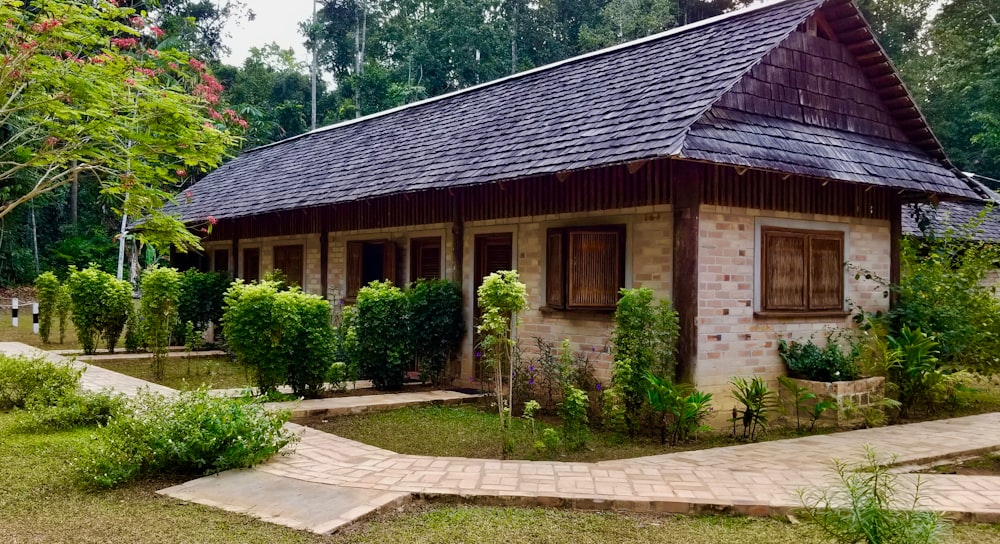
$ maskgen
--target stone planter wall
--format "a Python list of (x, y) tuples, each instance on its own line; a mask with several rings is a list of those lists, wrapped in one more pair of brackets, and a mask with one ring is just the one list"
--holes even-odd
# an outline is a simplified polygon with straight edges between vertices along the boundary
[[(831, 398), (839, 407), (848, 402), (852, 403), (859, 411), (869, 407), (877, 407), (885, 393), (885, 377), (872, 377), (852, 381), (820, 382), (793, 378), (792, 381), (816, 395), (819, 402)], [(838, 427), (851, 427), (857, 424), (861, 418), (857, 415), (852, 419), (845, 418), (840, 410), (832, 409), (825, 412), (816, 425), (832, 424)], [(795, 399), (785, 388), (779, 388), (779, 398), (786, 411), (787, 417), (794, 422), (795, 414)], [(802, 426), (807, 426), (811, 420), (808, 415), (802, 413)], [(810, 409), (814, 401), (808, 401), (806, 410)]]

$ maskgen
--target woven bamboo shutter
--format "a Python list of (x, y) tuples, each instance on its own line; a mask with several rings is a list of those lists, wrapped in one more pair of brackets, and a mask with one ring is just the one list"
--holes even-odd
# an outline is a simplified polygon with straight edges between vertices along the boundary
[(806, 281), (806, 263), (807, 237), (804, 233), (768, 230), (763, 232), (764, 257), (763, 310), (807, 310)]
[(565, 282), (564, 239), (565, 233), (563, 229), (549, 229), (547, 237), (546, 272), (546, 305), (551, 308), (558, 309), (565, 308)]
[(410, 280), (422, 279), (438, 279), (442, 277), (441, 270), (441, 237), (433, 238), (420, 238), (411, 240), (410, 254)]
[(843, 236), (829, 235), (810, 235), (809, 268), (809, 310), (843, 310), (843, 281), (844, 277), (843, 266)]
[(363, 266), (364, 242), (347, 242), (346, 275), (346, 282), (345, 299), (352, 301), (356, 299), (358, 292), (362, 286), (363, 276)]
[(274, 268), (282, 271), (290, 285), (302, 286), (303, 282), (304, 268), (303, 264), (304, 256), (303, 245), (289, 245), (287, 246), (276, 246), (274, 249)]
[(397, 255), (398, 249), (395, 243), (389, 241), (383, 242), (383, 280), (387, 280), (396, 285), (398, 276), (397, 273)]
[(567, 308), (612, 308), (616, 306), (624, 272), (624, 229), (614, 229), (573, 229), (568, 232), (568, 260), (567, 289), (568, 295)]

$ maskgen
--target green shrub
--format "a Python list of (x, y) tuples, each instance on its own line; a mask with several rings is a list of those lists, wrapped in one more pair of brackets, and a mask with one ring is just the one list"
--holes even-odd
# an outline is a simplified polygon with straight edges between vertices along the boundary
[(132, 353), (137, 353), (144, 349), (146, 345), (145, 333), (143, 323), (138, 310), (134, 307), (130, 309), (127, 319), (125, 332), (124, 345), (127, 352)]
[(458, 284), (445, 280), (425, 280), (421, 279), (410, 286), (405, 293), (408, 299), (410, 340), (412, 352), (417, 362), (422, 381), (438, 384), (450, 360), (454, 357), (458, 350), (465, 332), (461, 290)]
[(904, 326), (897, 336), (890, 336), (888, 340), (890, 348), (894, 354), (892, 364), (889, 368), (888, 379), (897, 394), (901, 411), (905, 416), (915, 407), (922, 406), (929, 410), (934, 408), (946, 391), (946, 375), (938, 365), (938, 353), (939, 343), (932, 337), (919, 329), (911, 330), (908, 326)]
[(563, 440), (569, 450), (576, 451), (585, 447), (589, 437), (588, 417), (589, 399), (585, 392), (571, 385), (563, 391), (563, 398), (559, 406), (559, 414), (562, 421)]
[(711, 394), (698, 391), (688, 384), (675, 384), (648, 371), (645, 377), (649, 383), (648, 394), (651, 408), (660, 415), (661, 443), (665, 444), (669, 435), (671, 445), (675, 445), (680, 441), (685, 441), (698, 431), (709, 429), (702, 423), (710, 412)]
[(945, 541), (949, 525), (941, 514), (921, 509), (919, 478), (913, 488), (905, 489), (899, 483), (897, 474), (889, 467), (896, 462), (894, 458), (881, 462), (873, 449), (866, 447), (866, 460), (854, 466), (835, 460), (835, 471), (840, 484), (836, 487), (807, 490), (800, 493), (804, 519), (817, 525), (837, 542), (845, 544), (867, 543), (872, 544), (931, 544)]
[(174, 338), (179, 342), (184, 342), (185, 338), (183, 327), (188, 321), (192, 322), (196, 331), (204, 332), (210, 323), (220, 324), (223, 313), (226, 292), (232, 282), (229, 274), (216, 272), (201, 272), (190, 268), (180, 276), (180, 287), (177, 305), (178, 317), (178, 326), (174, 331)]
[(177, 320), (177, 305), (180, 287), (180, 274), (174, 268), (155, 267), (144, 271), (141, 282), (142, 290), (140, 304), (145, 340), (153, 356), (154, 375), (159, 378), (163, 375), (164, 360), (168, 350), (171, 332)]
[(341, 392), (346, 391), (346, 382), (351, 381), (349, 373), (349, 369), (347, 364), (342, 362), (334, 362), (330, 367), (326, 380), (330, 385), (333, 390)]
[(279, 292), (274, 283), (247, 284), (237, 281), (227, 291), (223, 325), (228, 344), (240, 362), (251, 368), (261, 394), (268, 394), (283, 384), (291, 385), (298, 396), (316, 396), (323, 384), (333, 360), (333, 332), (330, 322), (330, 308), (326, 301), (317, 296), (304, 294), (297, 290)]
[(355, 307), (357, 314), (355, 329), (357, 338), (359, 371), (362, 376), (371, 380), (374, 386), (380, 390), (398, 390), (402, 388), (405, 373), (413, 359), (411, 341), (408, 300), (404, 292), (387, 281), (383, 282), (375, 281), (359, 290)]
[(79, 383), (82, 372), (68, 363), (51, 361), (44, 356), (29, 357), (0, 354), (0, 410), (8, 410), (16, 408), (30, 408), (52, 406), (75, 391)]
[(44, 272), (37, 277), (35, 281), (35, 287), (38, 295), (39, 313), (39, 332), (41, 339), (44, 344), (50, 343), (51, 328), (53, 321), (58, 315), (58, 308), (60, 303), (61, 291), (62, 287), (57, 277), (51, 272)]
[(69, 320), (71, 314), (72, 302), (68, 286), (64, 284), (60, 289), (57, 309), (56, 314), (59, 321), (59, 344), (64, 343), (66, 330)]
[(335, 320), (335, 324), (333, 332), (333, 344), (334, 360), (343, 362), (346, 366), (346, 380), (351, 381), (358, 380), (359, 368), (359, 349), (356, 330), (357, 314), (355, 308), (349, 306), (343, 308)]
[(28, 417), (32, 424), (38, 428), (49, 429), (65, 429), (86, 426), (102, 426), (107, 425), (111, 418), (120, 412), (125, 407), (125, 401), (123, 397), (110, 394), (81, 391), (68, 394), (56, 401), (54, 405), (34, 408), (28, 413)]
[(132, 306), (131, 286), (128, 282), (116, 280), (113, 276), (100, 270), (93, 265), (81, 271), (71, 267), (67, 283), (72, 309), (72, 317), (77, 333), (78, 339), (85, 353), (91, 354), (95, 352), (98, 340), (102, 338), (106, 341), (109, 351), (113, 352), (116, 344), (127, 321), (129, 311)]
[(822, 348), (818, 346), (810, 339), (806, 342), (787, 342), (783, 339), (778, 340), (778, 353), (786, 364), (792, 377), (821, 382), (848, 381), (857, 379), (861, 373), (855, 361), (859, 354), (858, 348), (853, 348), (849, 354), (845, 354), (832, 335), (828, 335), (826, 345)]
[(211, 474), (234, 468), (250, 467), (267, 460), (296, 437), (282, 427), (288, 418), (288, 413), (270, 413), (264, 406), (235, 399), (214, 397), (204, 390), (180, 393), (174, 400), (143, 391), (125, 410), (118, 411), (111, 419), (91, 448), (85, 452), (79, 464), (80, 471), (86, 481), (102, 487), (112, 487), (139, 477), (160, 474)]
[(647, 373), (651, 372), (656, 375), (671, 380), (675, 379), (677, 341), (679, 333), (679, 321), (676, 313), (665, 300), (654, 306), (652, 292), (649, 288), (622, 289), (614, 317), (615, 326), (612, 335), (614, 362), (612, 374), (612, 387), (618, 389), (616, 397), (623, 402), (624, 432), (634, 436), (638, 431), (642, 407), (647, 399)]
[(804, 410), (811, 420), (809, 431), (813, 431), (817, 422), (826, 411), (838, 408), (837, 402), (832, 399), (828, 399), (820, 400), (815, 393), (811, 392), (808, 387), (798, 385), (794, 380), (784, 376), (779, 376), (778, 381), (781, 388), (789, 393), (794, 405), (796, 425), (796, 431), (802, 431), (801, 419), (801, 415)]

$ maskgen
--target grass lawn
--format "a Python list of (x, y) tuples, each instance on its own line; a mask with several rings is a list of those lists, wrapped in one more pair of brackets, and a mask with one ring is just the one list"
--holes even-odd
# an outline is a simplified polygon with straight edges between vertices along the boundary
[(97, 366), (179, 390), (194, 389), (204, 385), (212, 389), (251, 387), (251, 381), (245, 367), (224, 357), (171, 357), (166, 359), (163, 379), (154, 379), (151, 358), (93, 361), (85, 364)]
[[(497, 415), (471, 406), (433, 406), (408, 408), (367, 414), (305, 420), (305, 424), (327, 432), (400, 453), (422, 455), (479, 458), (498, 458), (500, 443)], [(673, 447), (659, 444), (658, 437), (640, 437), (622, 440), (610, 433), (592, 431), (588, 447), (581, 451), (565, 452), (555, 455), (535, 450), (534, 444), (543, 426), (556, 426), (555, 420), (536, 423), (535, 439), (528, 421), (514, 418), (515, 449), (512, 459), (576, 461), (591, 462), (662, 454), (677, 451), (725, 446), (741, 443), (732, 439), (727, 432), (703, 435), (698, 441)], [(770, 438), (783, 438), (796, 436), (792, 431), (779, 429), (772, 432)]]
[[(79, 486), (72, 468), (73, 460), (93, 437), (93, 429), (61, 432), (27, 432), (17, 427), (15, 414), (0, 414), (0, 542), (148, 543), (400, 543), (504, 543), (508, 542), (581, 543), (629, 542), (744, 543), (810, 543), (827, 542), (813, 529), (776, 520), (727, 517), (684, 518), (532, 509), (439, 506), (415, 507), (385, 515), (332, 537), (322, 537), (267, 524), (247, 517), (154, 495), (155, 490), (180, 482), (172, 479), (145, 481), (110, 491), (97, 491)], [(1000, 526), (956, 526), (953, 543), (1000, 542)]]
[[(58, 320), (54, 321), (50, 335), (51, 344), (43, 344), (40, 335), (32, 333), (32, 320), (31, 307), (22, 305), (19, 311), (19, 326), (15, 329), (11, 323), (11, 317), (9, 308), (0, 314), (0, 341), (11, 342), (18, 342), (44, 349), (79, 349), (79, 344), (76, 337), (76, 332), (71, 320), (68, 322), (64, 342), (60, 344), (59, 337)], [(98, 347), (106, 347), (102, 345)]]

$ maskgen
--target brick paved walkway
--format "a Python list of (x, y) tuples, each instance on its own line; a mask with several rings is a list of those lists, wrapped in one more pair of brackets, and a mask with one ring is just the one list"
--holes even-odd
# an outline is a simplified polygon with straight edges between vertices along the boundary
[[(303, 437), (295, 450), (248, 471), (237, 471), (206, 477), (160, 491), (165, 495), (240, 512), (301, 529), (326, 533), (411, 497), (432, 498), (471, 503), (556, 506), (586, 509), (616, 509), (675, 513), (728, 512), (755, 515), (783, 514), (799, 505), (798, 490), (831, 482), (831, 459), (859, 460), (867, 444), (883, 455), (895, 455), (897, 464), (920, 465), (944, 458), (976, 454), (1000, 448), (1000, 413), (818, 436), (597, 463), (540, 462), (428, 457), (399, 454), (289, 423)], [(1000, 522), (1000, 477), (929, 475), (921, 475), (924, 506), (965, 521)], [(899, 481), (912, 484), (918, 476), (902, 473)], [(9, 344), (0, 344), (0, 351), (13, 351)], [(317, 505), (330, 505), (328, 510), (317, 511)], [(96, 373), (94, 380), (108, 377)], [(92, 380), (89, 370), (84, 381)]]

